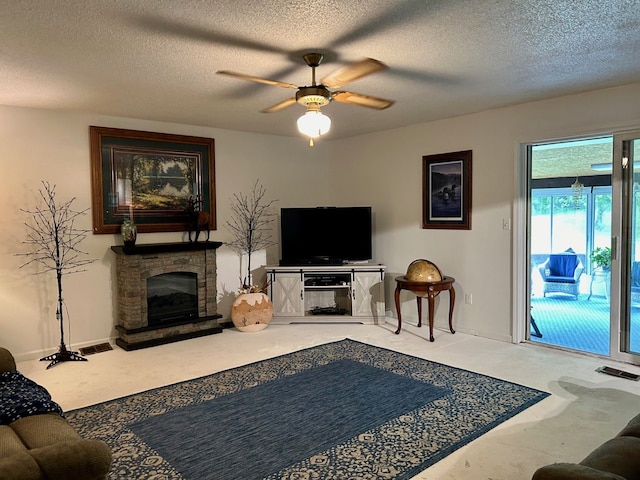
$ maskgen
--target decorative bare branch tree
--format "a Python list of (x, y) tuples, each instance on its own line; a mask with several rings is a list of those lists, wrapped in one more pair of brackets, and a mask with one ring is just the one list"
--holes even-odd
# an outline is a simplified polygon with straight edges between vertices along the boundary
[(250, 194), (246, 195), (241, 193), (233, 195), (233, 200), (231, 204), (232, 216), (226, 223), (234, 239), (226, 244), (238, 251), (240, 255), (247, 254), (247, 276), (242, 279), (242, 289), (251, 289), (251, 255), (257, 251), (275, 244), (271, 239), (271, 231), (270, 224), (274, 221), (275, 214), (267, 210), (278, 200), (265, 200), (266, 189), (256, 180)]
[(21, 268), (34, 263), (39, 264), (45, 268), (36, 274), (54, 271), (56, 275), (58, 295), (56, 314), (56, 318), (60, 323), (60, 342), (59, 351), (40, 360), (52, 362), (46, 367), (49, 368), (62, 361), (86, 361), (86, 359), (67, 349), (64, 340), (64, 327), (62, 287), (62, 276), (85, 271), (83, 267), (96, 260), (83, 258), (86, 253), (79, 250), (78, 246), (90, 231), (76, 228), (75, 222), (78, 217), (85, 214), (89, 209), (78, 211), (72, 210), (71, 205), (75, 198), (63, 203), (56, 203), (56, 185), (51, 186), (48, 182), (42, 181), (43, 188), (38, 191), (43, 202), (43, 206), (38, 206), (33, 210), (20, 209), (31, 216), (31, 222), (24, 222), (28, 230), (27, 240), (23, 242), (31, 247), (31, 252), (17, 254), (32, 257), (29, 261), (23, 264)]

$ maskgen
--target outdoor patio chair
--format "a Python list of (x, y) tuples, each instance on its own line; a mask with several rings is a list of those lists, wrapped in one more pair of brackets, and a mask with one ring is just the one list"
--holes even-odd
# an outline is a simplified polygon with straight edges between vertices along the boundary
[(547, 260), (538, 267), (543, 280), (543, 295), (545, 298), (547, 293), (560, 293), (574, 295), (577, 301), (579, 293), (580, 277), (585, 269), (577, 254), (570, 249), (561, 253), (551, 254)]

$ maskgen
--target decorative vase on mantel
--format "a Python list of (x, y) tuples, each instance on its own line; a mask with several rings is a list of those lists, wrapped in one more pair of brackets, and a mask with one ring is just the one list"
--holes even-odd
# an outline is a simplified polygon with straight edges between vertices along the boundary
[(234, 325), (237, 329), (243, 332), (255, 332), (260, 331), (267, 327), (271, 321), (273, 316), (273, 306), (271, 301), (265, 293), (259, 292), (254, 293), (244, 293), (239, 295), (232, 304), (231, 311), (231, 318)]
[(137, 237), (137, 227), (132, 219), (125, 219), (122, 224), (120, 229), (123, 241), (125, 246), (135, 246), (136, 241)]

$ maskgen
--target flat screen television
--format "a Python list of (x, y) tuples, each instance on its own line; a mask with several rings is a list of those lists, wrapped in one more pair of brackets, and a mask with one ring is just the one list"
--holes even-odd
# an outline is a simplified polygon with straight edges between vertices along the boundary
[(365, 261), (372, 259), (372, 216), (371, 207), (306, 207), (302, 208), (281, 208), (281, 257), (280, 264), (284, 266), (299, 265), (339, 265), (346, 262)]

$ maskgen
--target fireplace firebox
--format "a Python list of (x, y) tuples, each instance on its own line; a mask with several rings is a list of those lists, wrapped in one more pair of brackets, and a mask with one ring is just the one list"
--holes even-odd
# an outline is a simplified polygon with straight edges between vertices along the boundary
[(116, 330), (120, 333), (115, 343), (126, 351), (222, 332), (217, 320), (222, 317), (217, 313), (216, 252), (221, 242), (195, 242), (191, 243), (172, 243), (141, 245), (130, 247), (116, 246), (110, 247), (116, 254), (117, 303), (118, 307)]
[(147, 278), (147, 316), (149, 325), (157, 325), (185, 319), (193, 319), (198, 317), (197, 274), (190, 272), (171, 272), (157, 275)]

